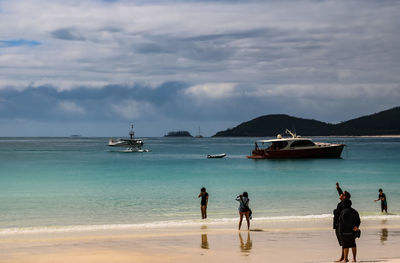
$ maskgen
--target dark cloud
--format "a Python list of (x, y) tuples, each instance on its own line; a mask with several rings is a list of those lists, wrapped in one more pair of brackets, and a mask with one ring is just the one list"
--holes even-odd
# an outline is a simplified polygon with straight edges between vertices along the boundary
[[(21, 5), (13, 1), (4, 6), (8, 15), (0, 25), (8, 39), (0, 40), (0, 119), (10, 121), (24, 119), (40, 122), (92, 123), (136, 120), (156, 129), (157, 123), (161, 127), (192, 125), (196, 122), (211, 123), (214, 128), (247, 120), (264, 114), (283, 113), (330, 122), (344, 120), (396, 106), (400, 97), (399, 50), (400, 45), (398, 12), (400, 7), (398, 1), (355, 0), (349, 1), (303, 0), (258, 0), (242, 1), (162, 0), (116, 1), (98, 0), (85, 2), (86, 9), (72, 1), (55, 1), (52, 9), (39, 8), (47, 4), (48, 0), (39, 0), (40, 5), (26, 1)], [(190, 88), (203, 85), (207, 89), (188, 92)], [(227, 89), (227, 94), (218, 93), (218, 84)], [(118, 83), (143, 83), (134, 85), (123, 85)], [(24, 40), (18, 39), (27, 32)], [(11, 86), (16, 90), (6, 90)]]
[(72, 28), (60, 28), (62, 29), (58, 29), (51, 32), (51, 36), (58, 39), (64, 40), (81, 41), (85, 40), (86, 39), (82, 36), (80, 34), (76, 29)]
[[(258, 88), (245, 86), (236, 86), (231, 93), (227, 92), (220, 97), (215, 97), (213, 92), (194, 95), (187, 94), (192, 87), (188, 84), (183, 82), (167, 82), (155, 87), (151, 87), (143, 85), (109, 85), (98, 89), (82, 87), (70, 90), (58, 91), (52, 86), (29, 87), (21, 91), (10, 89), (0, 90), (0, 123), (8, 123), (21, 119), (28, 123), (47, 123), (44, 127), (64, 123), (62, 127), (70, 124), (81, 129), (86, 126), (103, 127), (106, 123), (110, 126), (133, 122), (139, 126), (144, 126), (138, 130), (145, 136), (161, 136), (169, 130), (180, 129), (195, 129), (199, 124), (210, 136), (216, 132), (233, 126), (241, 122), (266, 114), (288, 114), (300, 117), (316, 119), (327, 122), (337, 122), (398, 106), (399, 91), (398, 86), (382, 90), (383, 95), (371, 93), (372, 89), (362, 88), (354, 95), (334, 95), (335, 87), (328, 87), (324, 94), (317, 94), (311, 89), (306, 94), (302, 94), (301, 88), (294, 87), (285, 91), (286, 87), (272, 87)], [(97, 132), (90, 128), (86, 128), (86, 135), (106, 135), (105, 130)], [(357, 97), (364, 90), (365, 96), (361, 98)], [(387, 94), (391, 94), (392, 99), (387, 100)], [(345, 88), (337, 94), (347, 92)]]
[(187, 84), (176, 82), (170, 82), (154, 88), (138, 85), (131, 86), (125, 85), (108, 85), (101, 89), (85, 88), (79, 88), (58, 92), (55, 88), (43, 86), (37, 87), (30, 87), (20, 91), (9, 89), (0, 90), (0, 118), (5, 119), (22, 118), (26, 118), (39, 121), (72, 120), (91, 121), (120, 120), (125, 118), (119, 115), (113, 111), (113, 105), (119, 105), (125, 101), (134, 101), (139, 103), (150, 103), (161, 114), (172, 114), (175, 109), (167, 109), (179, 103), (179, 95), (181, 90), (187, 86)]

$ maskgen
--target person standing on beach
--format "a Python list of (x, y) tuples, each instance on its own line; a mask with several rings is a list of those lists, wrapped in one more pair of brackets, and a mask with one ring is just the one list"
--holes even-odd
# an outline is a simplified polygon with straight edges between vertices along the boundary
[[(334, 217), (333, 220), (333, 229), (335, 229), (335, 233), (340, 247), (341, 246), (342, 248), (342, 243), (339, 231), (339, 217), (341, 213), (342, 209), (342, 204), (345, 197), (341, 188), (340, 187), (338, 182), (336, 182), (336, 187), (339, 197), (340, 202), (337, 204), (337, 208), (333, 210)], [(339, 259), (334, 262), (339, 262), (343, 260), (344, 255), (343, 254), (343, 247), (340, 259)]]
[(198, 198), (201, 198), (201, 211), (202, 219), (206, 219), (207, 217), (207, 212), (208, 198), (208, 194), (205, 187), (202, 187), (198, 196)]
[(384, 212), (388, 213), (387, 210), (387, 202), (386, 195), (384, 194), (382, 189), (377, 190), (379, 191), (378, 199), (374, 200), (375, 202), (380, 200), (381, 202), (381, 212), (386, 211)]
[(351, 207), (352, 203), (350, 199), (345, 198), (343, 201), (342, 207), (343, 209), (340, 215), (339, 220), (339, 229), (341, 237), (344, 256), (342, 262), (348, 262), (348, 256), (350, 247), (352, 250), (353, 258), (353, 262), (356, 262), (357, 249), (355, 239), (356, 237), (360, 237), (360, 233), (359, 226), (361, 222), (359, 215), (357, 211)]
[(239, 209), (238, 207), (240, 217), (239, 221), (239, 225), (238, 229), (240, 230), (241, 228), (243, 217), (243, 215), (245, 215), (247, 223), (248, 231), (250, 228), (250, 211), (251, 211), (248, 205), (250, 200), (248, 197), (248, 193), (246, 192), (242, 192), (244, 193), (236, 197), (236, 199), (239, 203)]
[(341, 257), (337, 260), (334, 262), (339, 262), (343, 260), (344, 256), (344, 253), (342, 245), (342, 239), (339, 230), (339, 218), (341, 213), (343, 209), (343, 200), (348, 199), (350, 199), (351, 196), (349, 192), (345, 191), (343, 192), (339, 185), (338, 181), (336, 184), (336, 188), (338, 193), (340, 202), (337, 204), (337, 208), (333, 210), (334, 217), (333, 220), (333, 229), (335, 229), (335, 233), (340, 247), (341, 247)]

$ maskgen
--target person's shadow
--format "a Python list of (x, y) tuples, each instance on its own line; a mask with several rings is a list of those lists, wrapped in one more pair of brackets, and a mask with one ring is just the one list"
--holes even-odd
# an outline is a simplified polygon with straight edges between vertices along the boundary
[(244, 242), (242, 236), (240, 232), (239, 233), (240, 249), (243, 254), (244, 252), (244, 256), (248, 256), (249, 255), (252, 248), (252, 241), (250, 237), (250, 232), (247, 232), (247, 238), (246, 242)]

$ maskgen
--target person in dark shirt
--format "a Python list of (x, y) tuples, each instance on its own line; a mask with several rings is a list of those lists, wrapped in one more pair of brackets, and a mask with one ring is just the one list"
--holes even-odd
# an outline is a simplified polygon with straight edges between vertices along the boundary
[(205, 187), (202, 187), (198, 196), (198, 198), (201, 198), (201, 209), (202, 219), (206, 219), (207, 217), (207, 212), (208, 198), (208, 194)]
[(336, 188), (338, 193), (340, 202), (337, 204), (337, 208), (333, 210), (334, 217), (333, 220), (333, 229), (335, 229), (335, 233), (339, 244), (340, 247), (341, 245), (341, 257), (337, 260), (334, 262), (339, 262), (343, 260), (344, 256), (344, 253), (342, 245), (342, 239), (340, 235), (339, 228), (339, 217), (342, 211), (343, 200), (347, 199), (346, 198), (350, 199), (351, 196), (349, 192), (345, 191), (346, 192), (343, 192), (339, 185), (338, 181), (336, 184)]
[(384, 194), (382, 189), (377, 190), (379, 191), (378, 199), (373, 201), (375, 201), (375, 202), (380, 200), (381, 202), (381, 212), (386, 211), (384, 212), (388, 213), (387, 210), (387, 202), (386, 195)]
[(249, 207), (249, 203), (250, 199), (248, 198), (248, 194), (247, 192), (243, 192), (243, 194), (237, 196), (235, 200), (239, 202), (239, 209), (238, 207), (239, 212), (239, 216), (240, 216), (239, 220), (239, 224), (238, 228), (240, 231), (241, 227), (243, 218), (243, 214), (246, 218), (248, 230), (250, 230), (250, 224), (251, 214), (252, 212), (250, 208)]
[(342, 244), (344, 256), (343, 260), (340, 262), (348, 262), (348, 256), (350, 247), (352, 250), (353, 258), (353, 262), (356, 262), (357, 247), (356, 246), (355, 238), (360, 236), (360, 232), (359, 227), (361, 222), (359, 215), (357, 211), (351, 207), (352, 203), (350, 199), (343, 199), (342, 209), (343, 209), (339, 217), (339, 230), (342, 240)]

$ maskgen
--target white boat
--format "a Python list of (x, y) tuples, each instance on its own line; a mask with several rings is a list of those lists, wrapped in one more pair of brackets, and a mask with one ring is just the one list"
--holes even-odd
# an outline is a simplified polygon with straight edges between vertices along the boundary
[[(255, 142), (255, 147), (251, 155), (246, 157), (252, 159), (272, 159), (295, 158), (339, 158), (345, 145), (343, 144), (334, 144), (330, 143), (314, 142), (310, 139), (306, 138), (303, 138), (288, 130), (285, 131), (292, 136), (288, 138), (282, 137), (279, 133), (276, 139), (266, 140), (260, 140)], [(269, 147), (265, 148), (259, 147), (259, 144), (264, 145), (265, 143), (269, 143)]]
[(211, 154), (207, 155), (207, 158), (224, 158), (226, 155), (226, 153), (222, 153), (220, 154)]
[(129, 133), (130, 137), (128, 138), (119, 138), (115, 139), (111, 138), (109, 140), (108, 146), (113, 147), (128, 147), (124, 150), (117, 150), (120, 152), (148, 152), (151, 150), (143, 149), (142, 149), (144, 142), (140, 139), (136, 139), (134, 136), (133, 124), (131, 124), (131, 130)]

